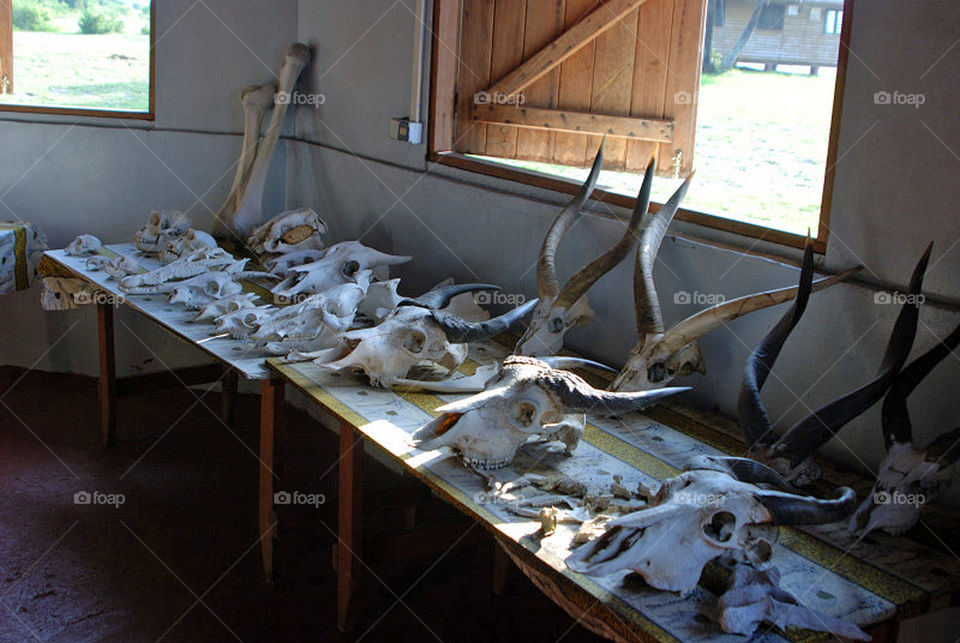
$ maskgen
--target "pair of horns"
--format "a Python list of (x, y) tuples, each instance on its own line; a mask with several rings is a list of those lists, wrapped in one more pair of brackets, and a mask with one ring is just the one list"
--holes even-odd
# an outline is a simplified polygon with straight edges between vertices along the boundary
[(488, 320), (477, 322), (469, 322), (453, 314), (441, 310), (457, 295), (469, 292), (486, 291), (499, 291), (500, 287), (490, 284), (452, 284), (436, 288), (416, 298), (403, 300), (399, 306), (415, 306), (430, 309), (434, 320), (441, 328), (450, 342), (457, 343), (468, 343), (482, 340), (505, 332), (532, 310), (538, 303), (537, 298), (529, 301), (506, 313)]
[(556, 255), (559, 244), (581, 213), (595, 186), (603, 163), (605, 137), (601, 143), (587, 179), (569, 204), (561, 211), (548, 232), (542, 244), (537, 267), (537, 284), (540, 298), (554, 300), (557, 307), (570, 308), (603, 276), (624, 260), (637, 242), (640, 228), (649, 205), (656, 159), (650, 159), (627, 229), (620, 240), (610, 249), (577, 272), (561, 288), (556, 268)]
[(886, 392), (908, 357), (916, 332), (919, 315), (919, 295), (932, 248), (931, 242), (914, 269), (909, 286), (910, 300), (902, 308), (895, 323), (884, 357), (876, 377), (866, 384), (826, 405), (799, 421), (778, 439), (761, 400), (760, 391), (784, 343), (804, 312), (811, 291), (812, 269), (812, 249), (808, 243), (796, 298), (792, 306), (748, 358), (738, 403), (738, 416), (740, 425), (751, 448), (769, 445), (775, 455), (786, 458), (793, 467), (811, 456), (843, 426), (875, 404)]

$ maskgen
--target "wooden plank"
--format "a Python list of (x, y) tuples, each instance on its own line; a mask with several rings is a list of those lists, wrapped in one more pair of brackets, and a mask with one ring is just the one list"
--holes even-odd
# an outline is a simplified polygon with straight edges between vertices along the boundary
[[(518, 107), (506, 105), (480, 105), (474, 107), (472, 119), (489, 123), (507, 123), (517, 128), (560, 131), (567, 132), (602, 132), (614, 137), (666, 142), (670, 142), (673, 137), (673, 122), (668, 120), (636, 118), (632, 117), (530, 107)], [(611, 143), (612, 139), (608, 139), (608, 147)]]
[[(527, 59), (562, 33), (564, 25), (564, 8), (565, 0), (538, 0), (535, 11), (527, 11), (524, 32), (523, 58)], [(516, 158), (541, 162), (551, 162), (553, 153), (554, 133), (522, 129), (517, 132), (517, 143)], [(531, 106), (555, 108), (559, 90), (560, 70), (555, 68), (523, 90), (524, 105)]]
[[(522, 62), (526, 6), (526, 0), (499, 0), (496, 4), (491, 60), (491, 77), (496, 78), (503, 76)], [(516, 154), (517, 128), (498, 126), (488, 126), (485, 145), (485, 155), (504, 158), (514, 158)], [(489, 95), (494, 102), (497, 97), (495, 93)], [(474, 102), (473, 108), (479, 103)]]
[(507, 75), (496, 82), (487, 91), (492, 94), (497, 92), (509, 96), (520, 92), (599, 36), (611, 28), (633, 11), (646, 0), (609, 0), (602, 5), (596, 8), (553, 41)]
[(13, 93), (14, 89), (13, 27), (12, 18), (12, 0), (0, 0), (0, 94), (7, 93)]
[[(649, 2), (639, 7), (636, 28), (637, 38), (635, 55), (633, 89), (631, 112), (633, 116), (663, 117), (670, 50), (670, 37), (673, 13), (671, 3), (661, 2)], [(659, 145), (654, 143), (632, 140), (627, 142), (625, 165), (627, 171), (643, 172), (652, 154), (659, 152)]]
[(100, 415), (101, 438), (104, 446), (110, 446), (114, 443), (116, 427), (116, 378), (113, 305), (109, 303), (97, 303), (98, 321), (99, 368), (98, 387), (98, 396)]
[(704, 0), (677, 0), (674, 4), (674, 15), (672, 23), (671, 48), (665, 96), (667, 102), (664, 116), (673, 118), (675, 122), (674, 139), (672, 145), (663, 145), (658, 162), (658, 171), (662, 174), (672, 174), (674, 169), (674, 155), (679, 151), (682, 155), (682, 162), (679, 167), (679, 176), (686, 177), (693, 168), (697, 99), (702, 66), (702, 54), (706, 14)]
[[(636, 27), (638, 10), (634, 9), (597, 38), (594, 71), (590, 92), (591, 98), (590, 113), (629, 116), (631, 107), (634, 59), (637, 41)], [(604, 156), (604, 169), (624, 170), (626, 150), (626, 139), (614, 138), (607, 141)], [(601, 136), (593, 136), (587, 143), (588, 150), (600, 146)]]
[[(586, 46), (563, 62), (560, 68), (560, 86), (557, 104), (558, 108), (589, 112), (590, 104), (589, 88), (592, 82), (595, 52), (595, 41), (590, 41)], [(557, 164), (580, 167), (590, 164), (597, 150), (595, 146), (587, 151), (587, 135), (575, 134), (557, 133), (555, 137), (553, 162)], [(566, 0), (564, 24), (569, 27), (575, 24), (589, 11), (595, 6), (595, 0)]]
[(278, 423), (284, 396), (284, 380), (278, 379), (268, 379), (262, 380), (261, 389), (259, 467), (259, 532), (262, 563), (266, 581), (271, 584), (275, 581), (274, 558), (274, 546), (277, 533), (276, 526), (276, 517), (273, 500), (274, 486), (274, 444), (276, 427)]
[(361, 433), (349, 422), (340, 422), (338, 473), (338, 530), (337, 569), (337, 626), (342, 631), (347, 631), (351, 628), (356, 610), (356, 598), (361, 576), (361, 572), (358, 565), (362, 555), (362, 490), (363, 438)]
[(494, 0), (464, 0), (461, 22), (460, 60), (457, 93), (457, 116), (453, 149), (465, 153), (484, 154), (487, 125), (473, 123), (469, 117), (475, 94), (488, 86), (490, 81), (490, 68), (495, 4)]
[(431, 88), (431, 104), (429, 121), (429, 150), (453, 150), (456, 90), (459, 61), (457, 57), (460, 14), (460, 0), (435, 0), (434, 5), (433, 26), (432, 59), (433, 78)]

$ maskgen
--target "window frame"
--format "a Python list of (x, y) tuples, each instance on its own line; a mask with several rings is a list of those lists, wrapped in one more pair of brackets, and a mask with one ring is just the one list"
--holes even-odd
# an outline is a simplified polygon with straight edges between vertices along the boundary
[[(427, 135), (426, 161), (567, 194), (575, 194), (580, 186), (572, 181), (546, 174), (530, 171), (472, 157), (453, 151), (460, 20), (463, 0), (434, 0), (431, 61), (430, 112)], [(844, 0), (834, 95), (819, 222), (813, 241), (814, 251), (822, 254), (826, 252), (838, 156), (837, 144), (842, 113), (854, 0)], [(676, 219), (733, 234), (794, 248), (803, 248), (806, 236), (681, 207), (675, 215)], [(636, 198), (598, 188), (594, 192), (594, 198), (613, 205), (633, 209)], [(662, 204), (650, 204), (655, 211)]]
[(20, 113), (46, 115), (60, 115), (99, 118), (111, 118), (154, 121), (156, 104), (156, 23), (157, 5), (160, 0), (150, 0), (149, 70), (149, 86), (148, 90), (149, 100), (148, 111), (142, 112), (123, 110), (79, 108), (77, 107), (53, 107), (49, 106), (17, 105), (0, 103), (0, 118), (9, 113)]

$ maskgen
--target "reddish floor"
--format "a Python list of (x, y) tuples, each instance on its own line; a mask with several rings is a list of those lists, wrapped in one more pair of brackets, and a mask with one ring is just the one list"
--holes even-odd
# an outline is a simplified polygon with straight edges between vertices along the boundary
[[(335, 600), (331, 554), (335, 521), (335, 437), (302, 414), (291, 411), (278, 440), (279, 488), (325, 495), (327, 502), (318, 508), (284, 507), (280, 514), (279, 583), (273, 588), (262, 582), (256, 528), (258, 398), (240, 396), (238, 427), (228, 431), (214, 416), (220, 401), (215, 393), (199, 399), (183, 389), (121, 400), (119, 444), (110, 450), (98, 443), (95, 382), (88, 378), (0, 368), (0, 526), (0, 641), (297, 641), (301, 640), (480, 641), (496, 640), (565, 641), (597, 640), (544, 598), (524, 577), (513, 574), (503, 596), (491, 594), (493, 547), (491, 539), (439, 502), (426, 500), (420, 524), (445, 525), (440, 531), (409, 530), (405, 546), (368, 546), (364, 601), (359, 624), (351, 635), (340, 634), (334, 625)], [(398, 501), (420, 494), (418, 484), (394, 476), (368, 459), (366, 496), (368, 532), (388, 525), (394, 533), (405, 523)], [(75, 493), (124, 494), (121, 506), (74, 504)]]

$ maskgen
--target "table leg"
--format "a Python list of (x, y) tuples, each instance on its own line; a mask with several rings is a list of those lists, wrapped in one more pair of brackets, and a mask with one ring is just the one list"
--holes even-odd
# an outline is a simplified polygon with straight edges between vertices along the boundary
[(505, 589), (508, 579), (513, 568), (513, 564), (511, 560), (499, 543), (494, 540), (494, 554), (493, 577), (492, 590), (495, 595), (502, 595)]
[(237, 371), (229, 366), (224, 366), (225, 371), (221, 381), (221, 406), (220, 413), (222, 421), (230, 427), (233, 423), (233, 410), (237, 395), (239, 378)]
[(342, 631), (347, 631), (351, 628), (356, 595), (360, 585), (361, 571), (356, 564), (360, 561), (362, 542), (361, 518), (363, 441), (360, 433), (347, 423), (341, 423), (339, 440), (338, 533), (337, 570), (337, 626)]
[(104, 446), (110, 446), (114, 441), (116, 426), (116, 373), (114, 336), (113, 305), (106, 303), (97, 303), (98, 319), (99, 369), (98, 390), (101, 436)]
[(274, 547), (277, 530), (273, 499), (274, 470), (274, 435), (282, 405), (284, 392), (284, 385), (282, 380), (265, 379), (262, 383), (260, 422), (260, 436), (259, 503), (259, 528), (262, 563), (267, 582), (272, 583), (274, 579)]

